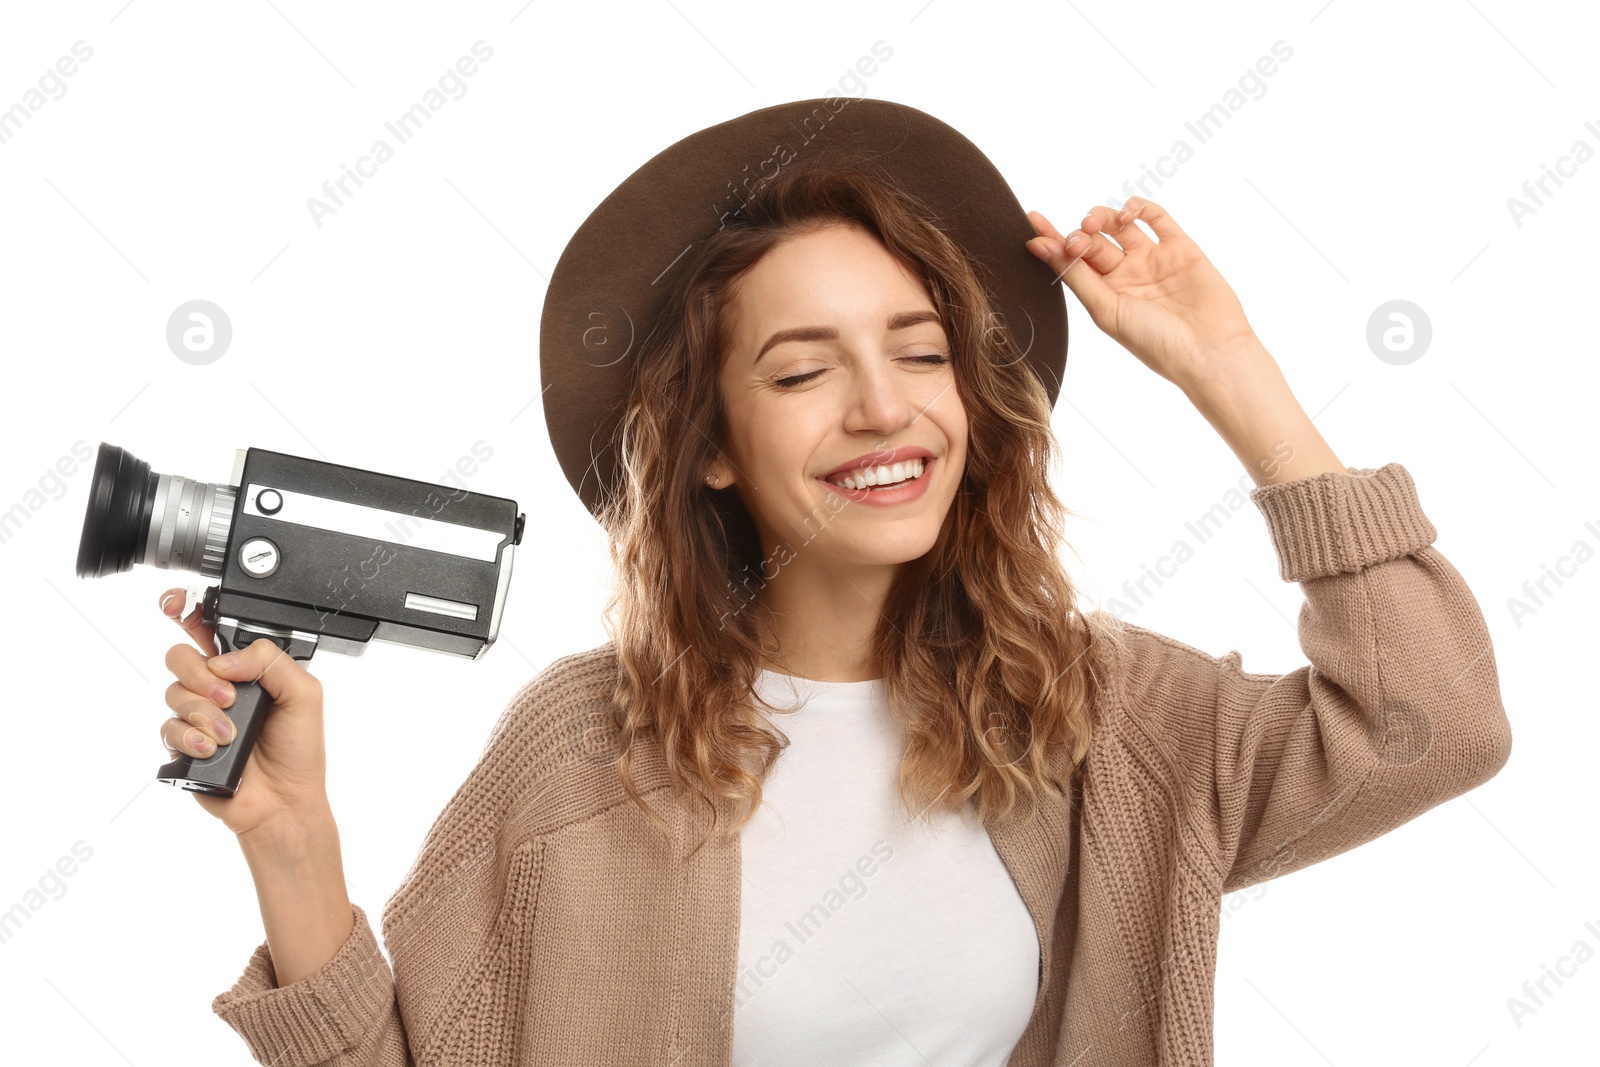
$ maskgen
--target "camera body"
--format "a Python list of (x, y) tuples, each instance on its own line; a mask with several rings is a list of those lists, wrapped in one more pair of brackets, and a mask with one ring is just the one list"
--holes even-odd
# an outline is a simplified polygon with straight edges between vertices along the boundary
[[(251, 447), (236, 454), (231, 500), (212, 505), (213, 519), (231, 503), (231, 515), (216, 568), (220, 582), (203, 606), (205, 621), (216, 626), (227, 622), (316, 635), (319, 648), (360, 656), (369, 640), (380, 640), (472, 658), (481, 656), (498, 634), (510, 581), (514, 548), (520, 542), (524, 521), (512, 500)], [(184, 479), (162, 475), (166, 499), (177, 504), (185, 494)], [(145, 563), (160, 557), (161, 536), (152, 530)], [(202, 560), (215, 556), (215, 533), (208, 533)]]
[[(222, 653), (241, 649), (264, 637), (296, 660), (309, 660), (318, 648), (359, 656), (373, 639), (475, 659), (495, 643), (509, 590), (514, 548), (521, 541), (525, 520), (513, 500), (257, 448), (237, 450), (230, 484), (213, 484), (158, 472), (117, 446), (100, 443), (77, 559), (78, 576), (95, 577), (130, 569), (135, 563), (195, 571), (216, 581), (203, 598), (202, 620), (213, 627)], [(238, 729), (237, 738), (203, 760), (180, 754), (158, 770), (157, 781), (221, 797), (233, 797), (272, 701), (257, 681), (237, 683), (228, 713)]]

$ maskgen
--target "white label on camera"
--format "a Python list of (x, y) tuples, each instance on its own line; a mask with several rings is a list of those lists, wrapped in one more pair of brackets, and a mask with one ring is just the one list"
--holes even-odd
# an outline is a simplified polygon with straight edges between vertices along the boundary
[[(499, 543), (507, 539), (506, 533), (444, 521), (434, 516), (448, 509), (449, 497), (437, 495), (437, 508), (430, 502), (418, 504), (411, 514), (391, 511), (324, 497), (251, 483), (244, 491), (242, 513), (266, 519), (327, 530), (491, 562), (496, 561)], [(260, 490), (271, 487), (281, 498), (282, 506), (270, 515), (259, 510), (257, 503)]]
[(477, 614), (477, 605), (427, 596), (407, 591), (404, 603), (405, 608), (475, 621)]

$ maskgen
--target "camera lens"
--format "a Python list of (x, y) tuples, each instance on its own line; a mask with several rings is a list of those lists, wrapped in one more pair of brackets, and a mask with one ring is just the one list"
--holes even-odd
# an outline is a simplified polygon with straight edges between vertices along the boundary
[(147, 527), (154, 498), (151, 472), (148, 464), (137, 459), (119, 447), (103, 442), (99, 446), (80, 543), (76, 570), (79, 577), (97, 577), (130, 569), (135, 557), (144, 551), (143, 532)]
[(220, 577), (236, 494), (233, 488), (152, 472), (149, 465), (116, 445), (100, 443), (80, 543), (76, 570), (79, 577), (97, 577), (128, 570), (137, 562), (168, 569), (195, 570), (208, 577)]

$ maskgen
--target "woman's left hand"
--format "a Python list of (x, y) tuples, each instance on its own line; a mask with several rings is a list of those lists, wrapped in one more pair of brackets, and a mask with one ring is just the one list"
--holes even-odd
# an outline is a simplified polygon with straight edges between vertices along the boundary
[[(1232, 363), (1269, 358), (1249, 325), (1237, 296), (1206, 256), (1159, 205), (1142, 198), (1132, 198), (1121, 211), (1098, 205), (1066, 239), (1037, 211), (1028, 214), (1038, 235), (1026, 246), (1057, 273), (1085, 307), (1095, 324), (1159, 375), (1188, 392), (1200, 384), (1242, 369)], [(1089, 242), (1066, 249), (1066, 241), (1084, 234)], [(1133, 220), (1142, 219), (1156, 234), (1154, 242)]]

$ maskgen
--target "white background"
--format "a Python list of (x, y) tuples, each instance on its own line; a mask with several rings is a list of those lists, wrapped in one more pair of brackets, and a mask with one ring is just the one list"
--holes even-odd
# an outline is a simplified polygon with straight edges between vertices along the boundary
[[(554, 658), (600, 645), (608, 566), (602, 531), (573, 495), (547, 447), (536, 334), (547, 278), (567, 239), (597, 203), (652, 154), (703, 127), (770, 104), (828, 94), (880, 39), (893, 56), (847, 90), (916, 106), (955, 126), (991, 155), (1021, 200), (1068, 230), (1093, 203), (1113, 203), (1181, 137), (1195, 155), (1148, 195), (1171, 211), (1228, 278), (1307, 411), (1346, 465), (1406, 464), (1445, 554), (1468, 580), (1488, 620), (1515, 751), (1495, 780), (1364, 847), (1227, 900), (1217, 981), (1217, 1061), (1228, 1065), (1499, 1064), (1593, 1061), (1600, 959), (1585, 964), (1518, 1026), (1506, 1002), (1583, 939), (1600, 952), (1600, 886), (1591, 785), (1600, 737), (1592, 682), (1600, 562), (1590, 560), (1520, 621), (1507, 604), (1581, 541), (1600, 549), (1594, 438), (1594, 251), (1600, 160), (1585, 163), (1518, 225), (1507, 202), (1581, 140), (1599, 151), (1594, 9), (1580, 4), (1469, 2), (1281, 4), (745, 3), (322, 5), (286, 0), (7, 5), (0, 17), (0, 109), (16, 104), (81, 39), (94, 53), (0, 148), (5, 409), (0, 422), (0, 510), (24, 508), (0, 547), (8, 689), (0, 911), (25, 900), (77, 841), (93, 852), (0, 948), (4, 1046), (77, 1063), (245, 1062), (243, 1042), (208, 1009), (263, 937), (248, 872), (230, 835), (186, 794), (154, 783), (173, 624), (157, 616), (157, 593), (199, 576), (144, 568), (87, 582), (73, 574), (91, 467), (51, 478), (75, 442), (120, 444), (160, 471), (225, 482), (237, 448), (258, 447), (434, 481), (480, 440), (493, 449), (469, 488), (516, 499), (529, 521), (500, 642), (478, 663), (378, 644), (361, 660), (319, 655), (312, 668), (326, 683), (330, 780), (351, 897), (376, 917), (513, 692)], [(1054, 425), (1064, 449), (1058, 484), (1075, 517), (1066, 556), (1087, 597), (1105, 603), (1188, 532), (1183, 525), (1249, 481), (1236, 458), (1177, 390), (1099, 332), (1070, 293), (1071, 351)], [(1302, 591), (1281, 580), (1263, 521), (1250, 505), (1130, 617), (1215, 654), (1241, 649), (1247, 671), (1288, 671), (1304, 663), (1293, 626)], [(494, 57), (338, 211), (315, 225), (306, 204), (481, 39)], [(200, 368), (175, 359), (164, 338), (172, 309), (197, 297), (223, 306), (235, 333), (224, 357)], [(1403, 367), (1378, 360), (1364, 338), (1371, 311), (1397, 297), (1417, 303), (1432, 321), (1432, 347)], [(1183, 125), (1224, 99), (1279, 40), (1293, 50), (1203, 145)]]

